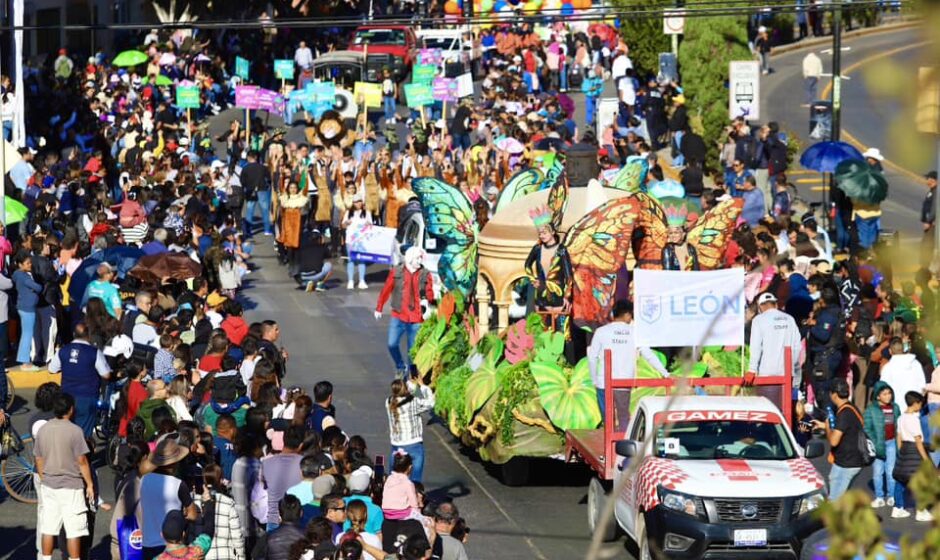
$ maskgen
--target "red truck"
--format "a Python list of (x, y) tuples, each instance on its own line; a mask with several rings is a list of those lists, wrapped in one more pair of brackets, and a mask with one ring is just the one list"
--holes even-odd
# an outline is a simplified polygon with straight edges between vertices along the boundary
[(414, 32), (409, 26), (372, 24), (360, 26), (356, 29), (348, 47), (350, 51), (367, 53), (365, 80), (371, 82), (380, 82), (382, 78), (382, 72), (385, 67), (390, 69), (395, 80), (402, 81), (409, 77), (412, 66), (417, 56), (418, 42)]

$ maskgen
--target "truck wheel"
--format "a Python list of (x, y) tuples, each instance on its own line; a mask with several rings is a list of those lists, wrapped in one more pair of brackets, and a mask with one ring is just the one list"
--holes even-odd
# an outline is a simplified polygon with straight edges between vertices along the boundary
[(645, 514), (639, 513), (636, 524), (637, 545), (638, 547), (637, 560), (653, 560), (653, 556), (650, 547), (645, 524)]
[(501, 478), (504, 485), (512, 487), (524, 486), (529, 480), (530, 468), (530, 460), (526, 457), (514, 457), (507, 462), (501, 465)]
[(611, 518), (602, 523), (600, 521), (609, 498), (607, 489), (604, 484), (599, 478), (595, 477), (590, 481), (588, 489), (587, 502), (589, 520), (589, 527), (592, 534), (600, 532), (602, 541), (607, 542), (614, 540), (617, 535), (617, 526), (615, 520)]

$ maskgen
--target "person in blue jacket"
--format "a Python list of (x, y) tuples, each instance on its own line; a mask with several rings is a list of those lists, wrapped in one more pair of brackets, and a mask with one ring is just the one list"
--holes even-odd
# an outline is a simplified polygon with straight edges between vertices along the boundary
[(14, 265), (16, 269), (12, 276), (17, 294), (17, 311), (20, 318), (20, 339), (16, 359), (22, 370), (33, 371), (38, 369), (31, 361), (31, 351), (35, 327), (36, 309), (43, 291), (43, 286), (32, 277), (32, 258), (27, 252), (21, 252), (14, 257)]
[(810, 381), (812, 385), (818, 409), (823, 410), (829, 403), (829, 387), (842, 361), (842, 351), (845, 344), (844, 330), (841, 321), (841, 309), (838, 293), (832, 287), (826, 286), (820, 290), (820, 298), (810, 316), (803, 324), (808, 328), (807, 341), (810, 368)]

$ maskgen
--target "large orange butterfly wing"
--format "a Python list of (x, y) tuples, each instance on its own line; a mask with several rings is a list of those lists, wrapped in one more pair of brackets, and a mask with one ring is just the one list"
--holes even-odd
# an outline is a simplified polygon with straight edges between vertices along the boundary
[(635, 195), (611, 200), (588, 213), (572, 226), (567, 235), (565, 245), (570, 256), (574, 276), (573, 289), (573, 319), (577, 327), (593, 329), (608, 322), (616, 286), (618, 272), (622, 269), (631, 246), (632, 233), (642, 209), (639, 199)]
[(662, 253), (666, 244), (667, 228), (666, 214), (661, 204), (656, 198), (644, 193), (636, 193), (635, 195), (641, 204), (642, 208), (637, 226), (643, 229), (643, 236), (636, 251), (636, 266), (640, 268), (657, 270), (662, 268)]
[(700, 217), (688, 233), (687, 240), (697, 251), (700, 270), (709, 270), (721, 268), (724, 251), (734, 229), (737, 220), (743, 209), (743, 199), (739, 198), (723, 201)]

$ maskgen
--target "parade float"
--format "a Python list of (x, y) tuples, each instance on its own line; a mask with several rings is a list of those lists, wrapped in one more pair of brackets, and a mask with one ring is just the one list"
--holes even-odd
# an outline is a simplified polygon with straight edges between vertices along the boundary
[[(667, 230), (677, 212), (688, 220), (688, 242), (696, 247), (701, 269), (717, 268), (742, 205), (731, 199), (699, 217), (686, 201), (659, 200), (645, 193), (646, 158), (633, 159), (604, 187), (593, 179), (587, 187), (570, 188), (563, 158), (559, 157), (546, 170), (526, 169), (513, 176), (503, 188), (493, 217), (480, 232), (469, 200), (458, 189), (433, 178), (416, 179), (411, 186), (421, 202), (429, 233), (447, 244), (438, 266), (445, 292), (435, 313), (423, 324), (410, 354), (419, 373), (429, 379), (436, 394), (435, 410), (461, 444), (476, 451), (481, 459), (501, 467), (504, 484), (524, 484), (528, 477), (528, 458), (541, 457), (564, 459), (565, 431), (596, 428), (602, 420), (586, 357), (572, 364), (564, 356), (571, 329), (591, 330), (607, 322), (618, 281), (631, 267), (660, 268)], [(545, 313), (534, 313), (510, 323), (509, 310), (514, 284), (530, 278), (525, 265), (536, 236), (526, 216), (535, 214), (546, 207), (571, 262), (568, 326), (556, 329)], [(740, 375), (744, 355), (740, 351), (711, 347), (701, 349), (699, 362), (673, 365), (675, 375), (696, 376)], [(639, 358), (636, 375), (644, 379), (661, 377), (650, 364)], [(646, 395), (661, 393), (653, 388), (632, 391), (631, 408)], [(497, 309), (495, 321), (491, 321), (491, 302)]]

